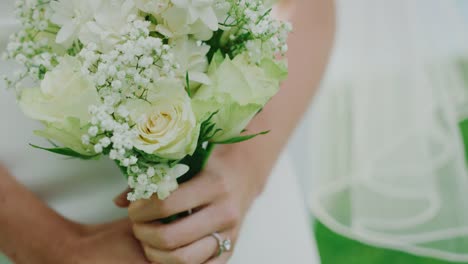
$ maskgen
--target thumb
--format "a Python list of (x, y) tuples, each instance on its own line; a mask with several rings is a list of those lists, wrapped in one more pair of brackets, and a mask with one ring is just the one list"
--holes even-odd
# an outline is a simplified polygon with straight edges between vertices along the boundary
[(130, 201), (128, 201), (127, 197), (128, 193), (132, 190), (128, 189), (126, 190), (114, 198), (114, 204), (118, 207), (122, 208), (126, 208), (130, 205)]

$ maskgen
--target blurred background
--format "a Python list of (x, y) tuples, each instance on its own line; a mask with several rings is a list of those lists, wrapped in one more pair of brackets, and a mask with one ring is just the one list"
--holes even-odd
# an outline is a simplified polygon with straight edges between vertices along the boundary
[(423, 264), (468, 263), (468, 178), (466, 156), (468, 137), (468, 44), (468, 0), (338, 0), (336, 4), (338, 21), (336, 43), (329, 67), (320, 91), (290, 146), (291, 152), (306, 195), (306, 201), (322, 264), (376, 264), (380, 263)]

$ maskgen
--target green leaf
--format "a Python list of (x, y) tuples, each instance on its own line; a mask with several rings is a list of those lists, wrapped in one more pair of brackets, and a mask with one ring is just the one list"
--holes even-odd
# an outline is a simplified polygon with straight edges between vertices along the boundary
[(190, 88), (190, 80), (188, 70), (186, 73), (186, 91), (189, 97), (192, 98), (192, 96)]
[(257, 134), (241, 136), (235, 137), (224, 141), (216, 142), (212, 142), (215, 144), (233, 144), (242, 142), (247, 141), (261, 135), (265, 135), (269, 133), (271, 131), (265, 131)]
[(140, 158), (146, 162), (153, 164), (163, 164), (172, 163), (174, 160), (163, 158), (153, 154), (149, 154), (143, 151), (133, 148), (134, 152), (138, 153), (139, 158), (140, 160)]
[(218, 133), (222, 131), (222, 129), (217, 129), (215, 124), (212, 120), (216, 114), (220, 111), (215, 111), (207, 116), (203, 122), (201, 124), (200, 129), (199, 144), (201, 144), (210, 140)]
[(39, 80), (43, 80), (45, 76), (45, 75), (47, 72), (47, 68), (43, 65), (41, 64), (39, 67), (38, 76)]
[(166, 37), (158, 32), (154, 31), (151, 31), (149, 34), (149, 36), (162, 39), (164, 44), (165, 41), (166, 42), (167, 42)]
[(56, 143), (49, 139), (46, 140), (52, 145), (57, 148), (60, 148), (60, 146), (56, 144)]
[(49, 148), (41, 147), (36, 145), (30, 144), (31, 147), (38, 149), (47, 151), (52, 153), (70, 157), (75, 158), (77, 158), (85, 160), (89, 160), (98, 159), (100, 155), (97, 155), (89, 156), (81, 154), (69, 148), (58, 148), (60, 147)]
[(150, 14), (148, 14), (145, 16), (145, 20), (150, 22), (155, 25), (159, 24), (158, 23), (157, 19), (154, 15)]
[(217, 52), (222, 52), (221, 45), (221, 39), (223, 35), (224, 31), (222, 30), (215, 31), (211, 39), (205, 43), (209, 45), (210, 49), (207, 55), (208, 61), (209, 62), (211, 62), (214, 56)]
[(463, 141), (464, 145), (465, 153), (465, 157), (468, 163), (468, 119), (467, 119), (465, 120), (464, 120), (459, 123), (459, 127)]

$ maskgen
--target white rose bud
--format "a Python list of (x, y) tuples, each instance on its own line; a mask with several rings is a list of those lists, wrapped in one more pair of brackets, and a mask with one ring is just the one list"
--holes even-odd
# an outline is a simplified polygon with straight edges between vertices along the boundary
[(199, 132), (199, 126), (192, 108), (191, 101), (182, 84), (175, 80), (163, 80), (149, 87), (148, 95), (146, 100), (135, 99), (128, 102), (125, 106), (130, 113), (131, 120), (135, 122), (138, 134), (133, 143), (136, 148), (149, 154), (153, 154), (163, 158), (174, 159), (180, 159), (188, 155), (193, 154), (197, 144)]

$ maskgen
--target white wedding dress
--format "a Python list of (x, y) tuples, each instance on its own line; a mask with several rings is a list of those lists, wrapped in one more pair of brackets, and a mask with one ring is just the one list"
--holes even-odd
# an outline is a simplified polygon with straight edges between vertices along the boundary
[[(0, 162), (6, 165), (15, 177), (61, 214), (70, 219), (86, 223), (109, 221), (126, 216), (126, 210), (118, 209), (113, 205), (112, 198), (126, 188), (126, 182), (114, 164), (106, 159), (99, 161), (84, 161), (68, 159), (31, 148), (28, 143), (43, 145), (49, 144), (33, 135), (33, 130), (40, 128), (39, 124), (24, 117), (16, 105), (13, 93), (5, 90), (3, 82), (0, 86)], [(311, 264), (318, 263), (315, 248), (312, 239), (311, 226), (288, 155), (283, 155), (274, 172), (264, 194), (257, 200), (247, 218), (234, 257), (230, 263), (239, 264), (257, 264), (266, 263), (279, 264), (291, 262), (298, 264)], [(0, 51), (4, 50), (8, 37), (17, 27), (13, 14), (14, 0), (2, 0), (0, 4)], [(0, 74), (11, 74), (12, 63), (0, 62)], [(2, 261), (0, 253), (0, 264), (9, 263), (6, 259)], [(30, 215), (32, 221), (38, 216)]]
[(463, 140), (458, 123), (468, 118), (468, 95), (466, 70), (461, 70), (460, 63), (468, 61), (468, 0), (337, 0), (338, 31), (332, 59), (307, 127), (301, 136), (301, 147), (297, 149), (306, 170), (302, 170), (307, 180), (308, 202), (309, 208), (319, 221), (338, 234), (367, 244), (447, 261), (468, 263), (468, 171)]

